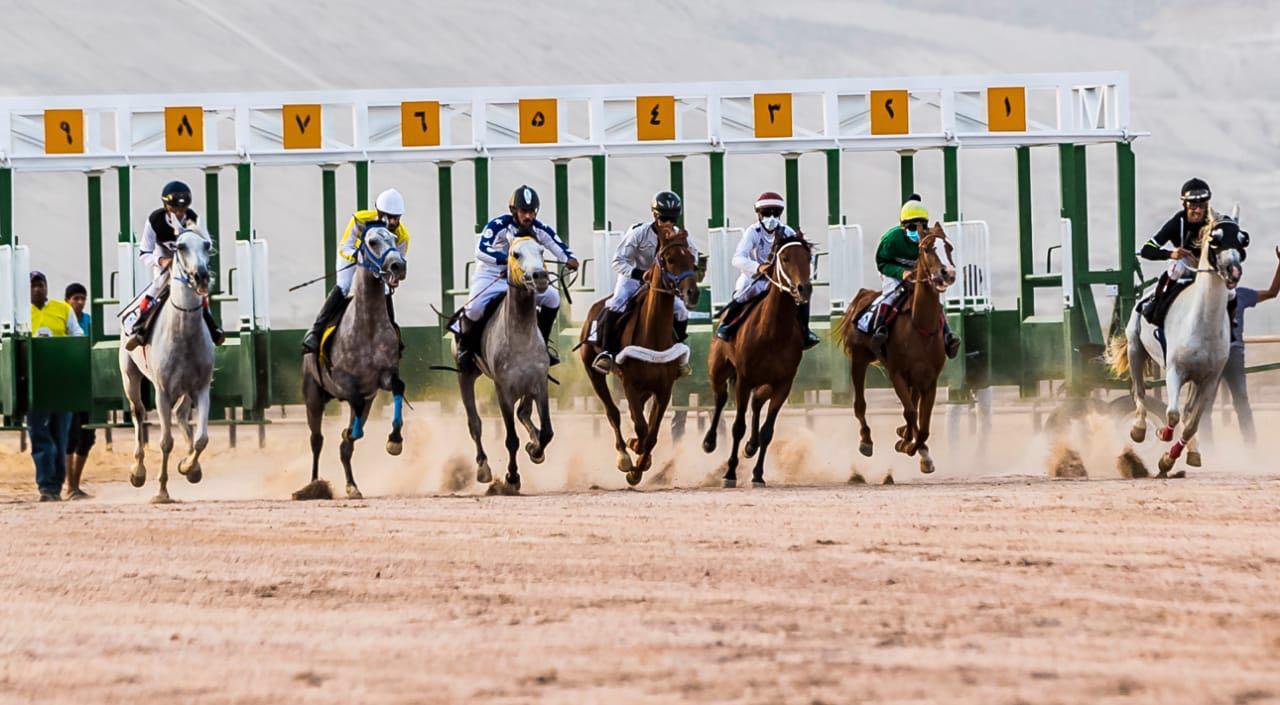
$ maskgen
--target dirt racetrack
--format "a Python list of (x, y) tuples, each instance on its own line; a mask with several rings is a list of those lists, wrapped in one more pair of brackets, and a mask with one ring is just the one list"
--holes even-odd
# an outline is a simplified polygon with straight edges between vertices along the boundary
[[(282, 498), (303, 479), (305, 459), (279, 460), (287, 479), (238, 490), (218, 482), (247, 472), (229, 465), (233, 452), (214, 453), (201, 486), (173, 479), (174, 506), (144, 504), (156, 485), (137, 491), (118, 481), (93, 484), (94, 501), (51, 505), (30, 503), (29, 472), (13, 454), (4, 462), (2, 493), (16, 501), (0, 505), (0, 702), (254, 703), (649, 702), (1249, 703), (1280, 700), (1280, 481), (1275, 470), (1207, 468), (1184, 480), (1056, 481), (1033, 475), (966, 477), (953, 470), (928, 481), (900, 472), (897, 486), (850, 485), (834, 475), (767, 489), (677, 489), (620, 490), (620, 477), (602, 477), (603, 491), (572, 482), (522, 497), (478, 497), (473, 486), (453, 495), (417, 496), (421, 479), (398, 493), (373, 470), (393, 461), (364, 447), (365, 493), (390, 495), (352, 502), (295, 503)], [(303, 447), (272, 439), (292, 457)]]

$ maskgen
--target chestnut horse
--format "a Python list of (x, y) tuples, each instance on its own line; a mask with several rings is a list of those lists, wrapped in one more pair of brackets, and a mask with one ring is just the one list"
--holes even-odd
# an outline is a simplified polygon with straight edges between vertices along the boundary
[[(733, 441), (724, 479), (724, 487), (735, 487), (739, 445), (745, 432), (747, 404), (751, 400), (752, 430), (745, 449), (746, 458), (759, 453), (752, 475), (753, 486), (764, 486), (763, 472), (766, 454), (773, 436), (776, 417), (788, 397), (802, 357), (805, 334), (798, 317), (798, 307), (808, 302), (813, 290), (811, 279), (811, 245), (800, 234), (792, 238), (776, 238), (770, 258), (770, 270), (764, 275), (771, 285), (761, 301), (748, 311), (732, 341), (714, 338), (709, 354), (708, 369), (715, 400), (715, 410), (702, 447), (707, 454), (715, 451), (721, 414), (728, 398), (728, 383), (733, 381), (736, 394), (736, 415), (732, 429)], [(760, 411), (767, 401), (770, 407), (762, 427), (760, 420)]]
[(905, 424), (896, 430), (900, 439), (894, 449), (911, 457), (919, 452), (921, 473), (933, 473), (934, 465), (927, 444), (938, 379), (946, 361), (944, 345), (944, 313), (941, 295), (956, 279), (956, 270), (952, 257), (952, 246), (937, 222), (921, 237), (917, 262), (910, 278), (913, 283), (908, 306), (892, 323), (888, 340), (882, 349), (876, 349), (870, 334), (862, 332), (856, 324), (857, 317), (880, 292), (863, 288), (855, 298), (840, 323), (846, 353), (851, 359), (851, 375), (855, 393), (854, 410), (860, 425), (860, 453), (869, 457), (874, 452), (870, 429), (866, 420), (865, 379), (868, 366), (873, 362), (881, 363), (902, 405)]
[[(644, 278), (648, 288), (636, 294), (633, 311), (619, 333), (620, 351), (615, 358), (614, 373), (620, 375), (636, 434), (628, 443), (623, 440), (619, 409), (612, 397), (607, 377), (594, 369), (591, 363), (602, 348), (589, 340), (591, 325), (583, 325), (578, 351), (594, 390), (604, 406), (615, 436), (618, 470), (625, 472), (628, 484), (635, 486), (652, 464), (652, 453), (674, 386), (688, 357), (688, 347), (674, 341), (675, 296), (681, 296), (689, 308), (696, 307), (699, 296), (695, 256), (688, 243), (688, 232), (659, 226), (656, 258)], [(586, 321), (596, 320), (607, 299), (601, 299), (591, 306)], [(648, 419), (644, 415), (646, 403), (651, 403)], [(638, 456), (633, 465), (628, 449)]]

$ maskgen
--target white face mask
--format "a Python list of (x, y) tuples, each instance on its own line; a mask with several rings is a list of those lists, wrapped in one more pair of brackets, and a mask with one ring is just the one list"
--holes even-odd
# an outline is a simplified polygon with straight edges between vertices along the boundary
[(765, 230), (771, 232), (777, 229), (780, 224), (780, 218), (776, 216), (765, 216), (760, 221)]

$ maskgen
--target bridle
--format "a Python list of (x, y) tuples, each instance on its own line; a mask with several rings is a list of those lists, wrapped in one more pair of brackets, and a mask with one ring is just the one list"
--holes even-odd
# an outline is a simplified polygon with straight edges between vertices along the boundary
[[(170, 281), (179, 283), (196, 292), (196, 284), (187, 269), (183, 250), (178, 245), (176, 238), (173, 245), (173, 261), (170, 265)], [(203, 302), (192, 308), (185, 308), (177, 304), (176, 301), (170, 300), (169, 304), (177, 310), (184, 312), (191, 312), (200, 311), (203, 307)], [(178, 233), (177, 239), (188, 233), (196, 235), (206, 242), (210, 242), (205, 237), (197, 231), (189, 229), (184, 229)], [(181, 266), (173, 266), (176, 264)]]
[(697, 274), (696, 267), (674, 274), (667, 271), (662, 265), (662, 255), (671, 249), (682, 248), (692, 256), (692, 252), (689, 248), (686, 240), (681, 240), (668, 243), (659, 248), (655, 256), (655, 261), (658, 265), (662, 276), (661, 283), (668, 288), (661, 288), (651, 283), (650, 288), (655, 292), (675, 295), (679, 294), (677, 288), (682, 281), (689, 278), (696, 278)]
[(387, 277), (390, 272), (386, 269), (386, 259), (393, 252), (404, 258), (398, 247), (394, 243), (388, 244), (386, 250), (378, 257), (368, 245), (369, 238), (366, 236), (361, 238), (359, 247), (357, 251), (357, 265), (373, 274), (385, 283)]
[[(793, 296), (796, 294), (796, 285), (792, 282), (790, 277), (782, 266), (781, 254), (791, 247), (805, 247), (805, 243), (797, 238), (783, 244), (772, 256), (773, 265), (764, 275), (765, 279), (772, 285)], [(776, 278), (769, 273), (776, 272)]]
[(520, 236), (512, 240), (510, 246), (510, 253), (508, 259), (508, 268), (507, 278), (509, 286), (523, 285), (532, 289), (532, 278), (524, 270), (519, 259), (515, 254), (516, 248), (527, 242), (531, 242), (539, 246), (539, 254), (541, 258), (543, 251), (541, 245), (535, 238), (528, 236)]

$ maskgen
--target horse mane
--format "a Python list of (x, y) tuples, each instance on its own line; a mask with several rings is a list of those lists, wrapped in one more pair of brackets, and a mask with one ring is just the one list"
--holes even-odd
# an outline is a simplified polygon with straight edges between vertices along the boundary
[(793, 236), (784, 235), (775, 238), (771, 250), (771, 256), (777, 254), (783, 246), (794, 243), (800, 244), (805, 248), (807, 252), (811, 253), (813, 248), (813, 243), (805, 238), (802, 231), (797, 230)]

